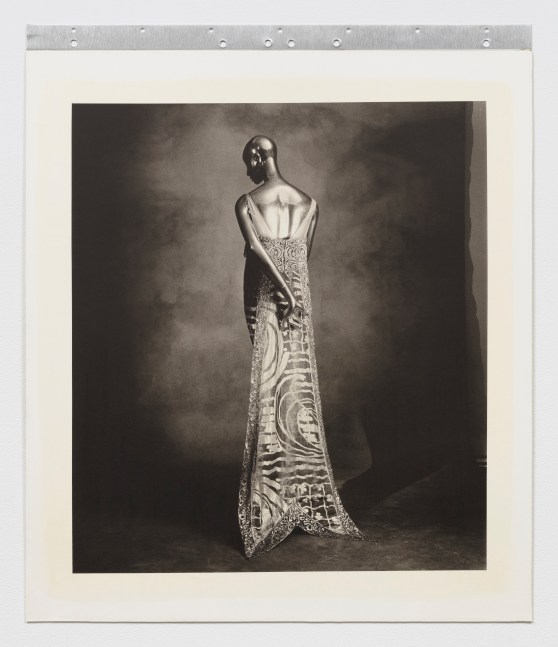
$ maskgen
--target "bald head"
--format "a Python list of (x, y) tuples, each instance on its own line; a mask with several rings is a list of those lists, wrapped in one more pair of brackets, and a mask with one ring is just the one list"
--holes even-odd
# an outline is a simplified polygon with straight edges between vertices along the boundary
[(269, 158), (277, 159), (277, 146), (271, 139), (265, 136), (259, 135), (250, 139), (246, 145), (243, 152), (243, 159), (247, 164), (254, 155), (259, 156), (262, 162), (263, 162)]
[(279, 173), (276, 165), (277, 151), (276, 145), (269, 137), (258, 135), (249, 140), (244, 149), (242, 157), (247, 169), (247, 175), (257, 184), (264, 182), (269, 178), (269, 174)]

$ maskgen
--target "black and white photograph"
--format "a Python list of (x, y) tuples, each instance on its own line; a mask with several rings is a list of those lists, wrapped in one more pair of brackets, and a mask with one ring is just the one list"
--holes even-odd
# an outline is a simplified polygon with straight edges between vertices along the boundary
[(484, 571), (487, 567), (487, 482), (492, 470), (487, 455), (487, 129), (485, 101), (396, 101), (388, 102), (242, 103), (73, 103), (71, 117), (72, 573), (209, 573), (293, 571)]

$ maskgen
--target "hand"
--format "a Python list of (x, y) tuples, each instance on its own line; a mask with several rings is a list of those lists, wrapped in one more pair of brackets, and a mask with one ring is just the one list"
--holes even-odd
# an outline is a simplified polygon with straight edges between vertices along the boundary
[(283, 313), (283, 317), (280, 325), (284, 328), (295, 329), (300, 329), (307, 314), (303, 306), (297, 301), (295, 296), (291, 293), (287, 298), (286, 303), (286, 307)]

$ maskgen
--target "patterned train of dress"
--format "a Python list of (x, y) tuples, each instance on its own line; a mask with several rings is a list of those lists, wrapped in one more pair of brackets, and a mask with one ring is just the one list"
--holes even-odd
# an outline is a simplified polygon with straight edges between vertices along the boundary
[(244, 295), (246, 318), (253, 346), (248, 422), (239, 497), (239, 522), (246, 555), (250, 558), (264, 553), (282, 541), (296, 526), (313, 535), (362, 540), (369, 539), (356, 526), (343, 507), (334, 481), (324, 433), (315, 356), (307, 262), (307, 233), (316, 205), (314, 200), (295, 234), (288, 238), (273, 237), (252, 198), (247, 194), (249, 213), (256, 233), (267, 253), (287, 279), (295, 295), (308, 314), (300, 328), (281, 327), (278, 303), (281, 297), (272, 283), (261, 271), (251, 255), (247, 255), (244, 283)]

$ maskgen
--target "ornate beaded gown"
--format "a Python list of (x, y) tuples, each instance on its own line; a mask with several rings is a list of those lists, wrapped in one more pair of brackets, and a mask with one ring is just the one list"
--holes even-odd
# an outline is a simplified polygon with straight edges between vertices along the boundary
[(251, 255), (247, 256), (244, 281), (244, 299), (247, 324), (253, 345), (248, 421), (239, 496), (239, 521), (246, 557), (251, 558), (267, 551), (283, 540), (297, 526), (313, 535), (362, 540), (369, 539), (356, 526), (343, 507), (334, 481), (325, 438), (315, 356), (307, 262), (307, 233), (316, 205), (314, 200), (296, 232), (288, 238), (273, 237), (254, 201), (247, 195), (249, 213), (256, 233), (266, 252), (287, 279), (296, 297), (308, 313), (300, 328), (281, 327), (279, 303), (282, 297), (272, 282), (261, 271)]

